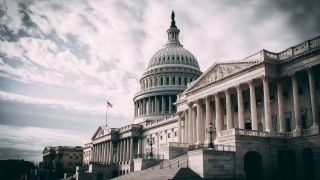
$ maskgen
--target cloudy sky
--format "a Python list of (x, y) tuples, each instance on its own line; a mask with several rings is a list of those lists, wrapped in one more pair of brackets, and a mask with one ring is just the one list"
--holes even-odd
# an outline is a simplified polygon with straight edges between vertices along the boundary
[(41, 161), (41, 151), (45, 146), (68, 145), (82, 145), (89, 140), (98, 126), (104, 124), (107, 98), (114, 106), (108, 113), (109, 126), (119, 127), (131, 122), (133, 118), (133, 96), (139, 89), (139, 79), (154, 52), (162, 47), (166, 41), (166, 30), (170, 24), (170, 14), (173, 9), (176, 14), (176, 24), (181, 31), (180, 40), (184, 47), (192, 52), (198, 61), (203, 72), (213, 63), (224, 60), (235, 60), (244, 58), (257, 52), (262, 49), (278, 52), (306, 40), (320, 35), (320, 10), (319, 1), (286, 1), (282, 0), (262, 1), (238, 1), (234, 0), (224, 1), (139, 1), (51, 0), (44, 1), (36, 0), (0, 0), (0, 159), (17, 158), (18, 156), (28, 160)]

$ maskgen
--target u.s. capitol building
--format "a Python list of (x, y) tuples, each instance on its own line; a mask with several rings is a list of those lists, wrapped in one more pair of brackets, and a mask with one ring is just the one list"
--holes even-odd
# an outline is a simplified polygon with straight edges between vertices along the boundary
[(269, 179), (273, 178), (284, 179), (307, 179), (320, 178), (320, 137), (319, 133), (320, 71), (320, 36), (284, 50), (279, 53), (262, 50), (246, 58), (235, 61), (228, 61), (215, 63), (202, 74), (197, 60), (192, 53), (185, 49), (178, 39), (180, 31), (175, 24), (174, 14), (172, 14), (170, 27), (167, 31), (168, 39), (164, 47), (155, 53), (150, 60), (146, 71), (140, 79), (141, 89), (134, 97), (134, 119), (132, 124), (119, 128), (99, 127), (93, 135), (91, 142), (86, 144), (83, 152), (84, 166), (78, 168), (77, 175), (78, 179), (95, 178), (101, 179), (115, 177), (126, 179), (142, 178), (157, 179), (172, 179), (181, 177), (182, 171), (189, 173), (189, 178)]

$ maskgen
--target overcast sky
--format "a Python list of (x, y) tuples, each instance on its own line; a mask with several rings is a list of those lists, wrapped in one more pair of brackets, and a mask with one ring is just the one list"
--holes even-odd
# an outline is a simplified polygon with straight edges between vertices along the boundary
[(164, 45), (167, 39), (166, 31), (169, 27), (171, 10), (175, 10), (177, 26), (180, 30), (180, 42), (195, 55), (203, 72), (214, 62), (243, 59), (263, 49), (278, 52), (304, 41), (320, 35), (320, 1), (281, 0), (265, 1), (246, 1), (242, 0), (214, 1), (116, 1), (72, 0), (32, 1), (0, 0), (0, 159), (17, 158), (19, 156), (28, 160), (40, 161), (42, 157), (41, 152), (45, 146), (68, 145), (83, 145), (88, 142), (98, 126), (104, 124), (107, 98), (114, 106), (108, 113), (109, 126), (120, 127), (133, 121), (133, 96), (139, 89), (139, 80), (146, 67), (151, 56)]

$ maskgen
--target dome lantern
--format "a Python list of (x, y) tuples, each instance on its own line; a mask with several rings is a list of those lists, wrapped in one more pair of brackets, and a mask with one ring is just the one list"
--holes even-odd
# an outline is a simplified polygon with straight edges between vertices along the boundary
[(179, 41), (179, 34), (180, 30), (176, 27), (175, 20), (174, 21), (175, 16), (174, 11), (172, 11), (171, 18), (171, 25), (169, 29), (167, 31), (168, 36), (168, 40), (166, 44), (167, 45), (173, 44), (177, 44), (181, 46), (182, 46)]

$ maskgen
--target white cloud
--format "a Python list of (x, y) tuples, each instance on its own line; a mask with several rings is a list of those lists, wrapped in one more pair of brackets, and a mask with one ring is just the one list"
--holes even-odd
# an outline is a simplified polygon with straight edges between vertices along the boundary
[[(297, 32), (304, 32), (293, 29), (291, 12), (284, 12), (284, 9), (278, 8), (279, 4), (267, 1), (247, 1), (243, 2), (235, 1), (137, 1), (32, 1), (0, 1), (1, 11), (6, 13), (0, 19), (0, 36), (10, 35), (9, 31), (2, 34), (5, 24), (18, 39), (9, 42), (1, 37), (0, 44), (0, 78), (6, 78), (17, 84), (21, 83), (33, 90), (28, 92), (20, 86), (11, 85), (5, 91), (0, 91), (0, 100), (13, 101), (23, 103), (47, 105), (66, 109), (70, 111), (98, 114), (104, 114), (106, 98), (115, 105), (110, 114), (121, 118), (130, 123), (133, 117), (133, 106), (132, 99), (135, 93), (139, 91), (140, 86), (138, 81), (146, 67), (151, 56), (164, 45), (167, 39), (166, 31), (170, 24), (170, 14), (173, 9), (176, 13), (176, 24), (181, 31), (180, 40), (184, 47), (192, 52), (198, 60), (203, 72), (216, 61), (232, 59), (241, 59), (255, 53), (263, 48), (275, 51), (280, 51), (297, 43), (302, 40), (297, 38)], [(21, 3), (26, 5), (29, 18), (36, 26), (25, 28), (21, 11)], [(312, 33), (308, 32), (298, 37), (309, 37)], [(19, 66), (12, 66), (13, 61), (19, 61)], [(5, 87), (4, 82), (0, 82), (1, 87)]]

